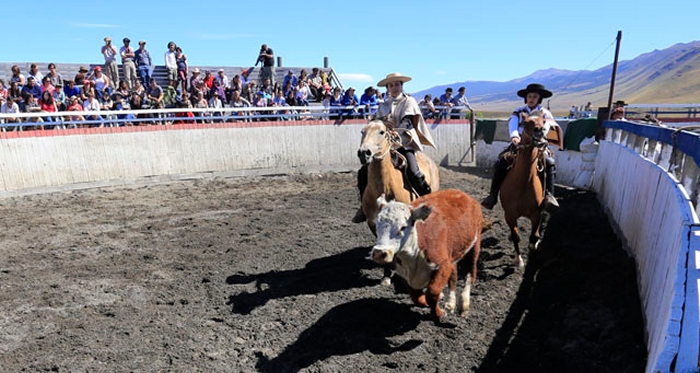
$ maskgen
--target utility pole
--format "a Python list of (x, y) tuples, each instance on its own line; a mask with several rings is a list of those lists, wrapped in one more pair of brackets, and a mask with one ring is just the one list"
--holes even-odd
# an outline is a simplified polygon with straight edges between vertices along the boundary
[(618, 64), (619, 53), (622, 35), (621, 29), (617, 34), (616, 40), (617, 40), (613, 66), (612, 73), (609, 95), (607, 104), (608, 112), (607, 118), (609, 119), (611, 112), (611, 107), (613, 99), (614, 89)]
[(599, 107), (597, 115), (597, 126), (595, 136), (596, 141), (598, 141), (604, 137), (604, 130), (602, 124), (604, 120), (608, 120), (610, 118), (612, 101), (613, 99), (615, 82), (618, 63), (619, 53), (622, 36), (622, 32), (620, 29), (617, 34), (616, 40), (617, 40), (612, 72), (609, 95), (607, 105), (607, 107)]

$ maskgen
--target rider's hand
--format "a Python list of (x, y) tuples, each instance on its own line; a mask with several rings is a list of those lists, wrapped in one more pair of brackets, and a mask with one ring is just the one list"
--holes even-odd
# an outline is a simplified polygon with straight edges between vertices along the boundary
[(512, 137), (511, 139), (511, 143), (514, 145), (518, 145), (520, 141), (520, 137)]

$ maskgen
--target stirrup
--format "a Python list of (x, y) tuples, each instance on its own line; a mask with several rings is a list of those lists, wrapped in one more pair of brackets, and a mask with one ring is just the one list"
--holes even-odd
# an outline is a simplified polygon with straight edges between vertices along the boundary
[(558, 208), (560, 207), (557, 200), (556, 199), (552, 194), (546, 192), (545, 197), (543, 203), (545, 208)]
[(481, 201), (481, 205), (485, 208), (491, 211), (497, 202), (497, 197), (494, 196), (490, 194), (488, 196)]
[(367, 219), (362, 208), (359, 208), (356, 213), (352, 220), (353, 223), (358, 223), (365, 222)]

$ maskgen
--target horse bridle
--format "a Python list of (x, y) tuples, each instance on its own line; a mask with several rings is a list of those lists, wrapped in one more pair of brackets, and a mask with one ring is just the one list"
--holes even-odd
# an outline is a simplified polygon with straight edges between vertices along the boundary
[(400, 137), (396, 131), (387, 129), (386, 127), (385, 132), (386, 130), (385, 136), (389, 145), (386, 150), (380, 154), (376, 154), (372, 156), (373, 160), (381, 161), (389, 154), (393, 147), (393, 145), (401, 146)]

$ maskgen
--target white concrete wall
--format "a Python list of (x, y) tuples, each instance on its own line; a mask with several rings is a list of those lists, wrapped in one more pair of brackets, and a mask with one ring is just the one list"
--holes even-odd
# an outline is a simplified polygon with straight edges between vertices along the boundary
[[(24, 193), (53, 187), (126, 184), (145, 178), (175, 178), (204, 173), (231, 175), (243, 175), (357, 170), (360, 165), (356, 155), (365, 121), (338, 125), (328, 123), (286, 122), (282, 125), (275, 123), (254, 122), (235, 126), (219, 125), (194, 125), (100, 129), (84, 131), (60, 131), (24, 132), (19, 137), (7, 132), (0, 141), (0, 191), (9, 194), (20, 192)], [(463, 156), (469, 152), (470, 124), (453, 122), (431, 125), (431, 132), (438, 146), (437, 150), (429, 148), (425, 151), (439, 163), (454, 165), (461, 160), (463, 165), (474, 165)]]

